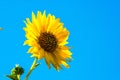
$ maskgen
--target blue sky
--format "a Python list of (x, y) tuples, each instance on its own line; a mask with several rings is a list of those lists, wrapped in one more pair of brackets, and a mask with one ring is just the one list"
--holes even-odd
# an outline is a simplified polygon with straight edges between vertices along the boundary
[(42, 11), (42, 13), (45, 9), (48, 15), (48, 13), (54, 14), (57, 18), (58, 16), (70, 32), (69, 42), (69, 46), (73, 46), (74, 47), (70, 50), (72, 51), (74, 60), (68, 64), (70, 64), (71, 68), (67, 69), (65, 68), (59, 72), (57, 72), (54, 68), (48, 69), (44, 61), (45, 60), (39, 60), (42, 64), (34, 70), (32, 74), (31, 75), (29, 80), (83, 80), (120, 80), (120, 4), (119, 6), (120, 2), (119, 0), (0, 0), (0, 27), (4, 27), (4, 30), (0, 31), (0, 64), (0, 80), (10, 80), (4, 76), (10, 73), (10, 71), (14, 66), (16, 64), (20, 64), (25, 70), (25, 72), (23, 76), (22, 75), (22, 80), (23, 80), (32, 63), (33, 59), (29, 57), (31, 56), (30, 55), (26, 53), (29, 47), (28, 46), (24, 46), (22, 45), (25, 39), (25, 33), (22, 29), (25, 25), (23, 21), (28, 17), (30, 17), (33, 10), (36, 14), (38, 10)]

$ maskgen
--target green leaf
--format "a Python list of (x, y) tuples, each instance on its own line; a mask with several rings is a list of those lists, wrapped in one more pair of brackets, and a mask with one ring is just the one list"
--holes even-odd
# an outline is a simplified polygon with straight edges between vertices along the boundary
[(19, 80), (16, 75), (5, 75), (12, 80)]

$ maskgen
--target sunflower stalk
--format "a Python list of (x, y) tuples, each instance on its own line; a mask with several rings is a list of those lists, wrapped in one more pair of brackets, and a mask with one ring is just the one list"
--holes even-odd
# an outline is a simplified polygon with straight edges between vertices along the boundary
[(20, 80), (20, 75), (17, 75), (18, 80)]
[(40, 63), (37, 63), (38, 59), (36, 58), (35, 58), (31, 67), (24, 80), (28, 80), (29, 77), (32, 72), (36, 67), (40, 65)]

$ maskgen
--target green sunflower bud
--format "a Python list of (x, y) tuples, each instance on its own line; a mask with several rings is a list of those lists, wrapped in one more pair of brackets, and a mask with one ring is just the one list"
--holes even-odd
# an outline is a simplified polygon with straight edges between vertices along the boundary
[(24, 69), (18, 65), (16, 65), (16, 67), (12, 69), (12, 74), (21, 75), (24, 73)]
[(16, 65), (15, 68), (14, 67), (11, 71), (11, 74), (9, 75), (7, 75), (7, 77), (13, 80), (20, 80), (20, 76), (24, 73), (24, 69), (18, 65)]

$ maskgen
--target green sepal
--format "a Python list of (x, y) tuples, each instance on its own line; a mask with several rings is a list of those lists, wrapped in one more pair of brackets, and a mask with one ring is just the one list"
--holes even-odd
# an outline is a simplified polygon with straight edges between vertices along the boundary
[(12, 80), (19, 80), (17, 77), (17, 75), (6, 75), (6, 77), (10, 78)]

